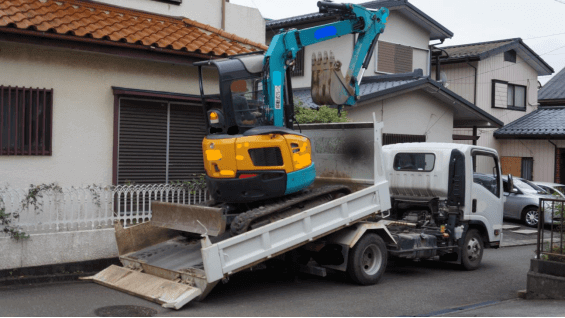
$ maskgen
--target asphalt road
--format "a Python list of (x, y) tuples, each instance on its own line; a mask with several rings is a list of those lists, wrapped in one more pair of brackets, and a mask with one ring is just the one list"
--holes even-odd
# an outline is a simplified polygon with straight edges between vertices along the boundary
[(301, 274), (294, 278), (273, 270), (266, 270), (241, 273), (233, 276), (228, 283), (218, 285), (204, 301), (190, 303), (179, 311), (165, 309), (156, 304), (91, 283), (66, 283), (30, 286), (0, 287), (0, 316), (96, 316), (96, 310), (107, 306), (124, 305), (142, 306), (154, 310), (157, 315), (172, 316), (404, 316), (431, 315), (450, 308), (517, 298), (515, 291), (526, 288), (526, 274), (536, 246), (528, 245), (485, 251), (482, 267), (478, 270), (470, 272), (462, 271), (455, 265), (431, 261), (389, 263), (385, 275), (379, 284), (372, 286), (358, 286), (350, 283), (342, 273), (336, 272), (324, 278)]

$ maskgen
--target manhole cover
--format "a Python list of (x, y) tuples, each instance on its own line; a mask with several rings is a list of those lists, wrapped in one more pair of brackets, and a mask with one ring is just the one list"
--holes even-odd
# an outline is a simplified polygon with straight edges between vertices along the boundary
[(112, 306), (102, 307), (95, 310), (95, 315), (101, 317), (150, 317), (156, 315), (157, 311), (153, 309), (145, 307), (140, 306), (126, 305), (118, 305), (116, 306)]

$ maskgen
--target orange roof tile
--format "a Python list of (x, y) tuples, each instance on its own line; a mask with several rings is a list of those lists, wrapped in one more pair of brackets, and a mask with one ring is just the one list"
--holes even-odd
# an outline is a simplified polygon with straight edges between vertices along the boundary
[(43, 32), (60, 35), (72, 41), (73, 37), (89, 38), (112, 44), (126, 43), (146, 47), (152, 47), (217, 56), (223, 56), (232, 55), (267, 49), (267, 46), (263, 45), (196, 21), (185, 18), (175, 18), (102, 4), (77, 0), (1, 0), (0, 5), (0, 32), (5, 32), (9, 29), (26, 30), (38, 36), (45, 36)]

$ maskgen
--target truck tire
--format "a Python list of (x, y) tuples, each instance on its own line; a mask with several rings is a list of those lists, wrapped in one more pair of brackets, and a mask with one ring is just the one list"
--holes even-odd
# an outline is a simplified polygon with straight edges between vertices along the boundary
[(348, 259), (347, 273), (354, 282), (361, 285), (372, 285), (378, 283), (385, 271), (387, 263), (387, 252), (386, 245), (383, 240), (379, 235), (372, 233), (366, 233), (356, 244), (350, 251)]
[(478, 230), (474, 229), (467, 230), (465, 237), (464, 244), (462, 248), (461, 263), (462, 267), (466, 270), (475, 270), (479, 268), (482, 259), (484, 248), (483, 242), (480, 234)]

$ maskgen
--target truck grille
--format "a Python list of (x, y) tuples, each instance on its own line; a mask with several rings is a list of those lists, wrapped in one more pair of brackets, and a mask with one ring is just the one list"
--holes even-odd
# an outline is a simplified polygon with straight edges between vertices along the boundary
[(283, 166), (283, 161), (282, 156), (280, 148), (276, 147), (269, 147), (265, 148), (261, 148), (249, 149), (249, 154), (254, 166)]

